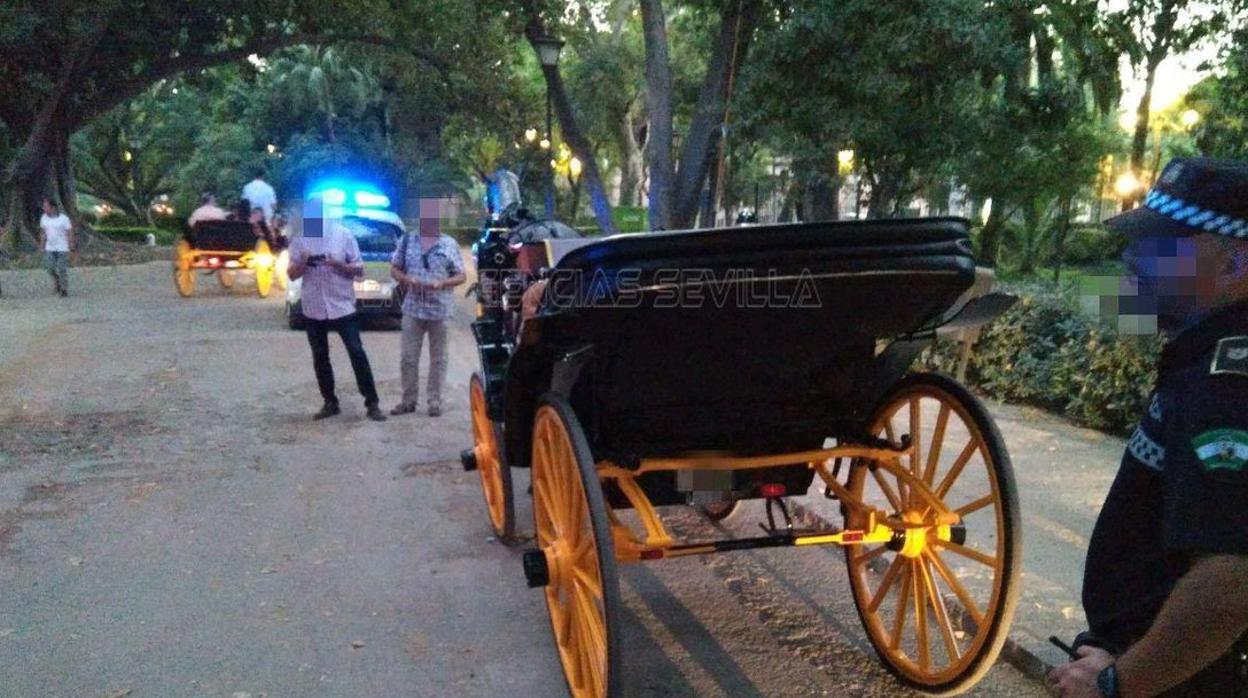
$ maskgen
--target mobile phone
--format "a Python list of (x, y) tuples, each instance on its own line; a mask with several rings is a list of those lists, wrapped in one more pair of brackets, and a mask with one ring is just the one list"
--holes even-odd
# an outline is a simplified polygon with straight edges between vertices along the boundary
[(1056, 636), (1050, 636), (1049, 642), (1067, 654), (1069, 658), (1073, 661), (1077, 660), (1081, 658), (1073, 648), (1065, 643)]
[(312, 267), (316, 267), (327, 259), (327, 256), (324, 254), (316, 254), (314, 255), (310, 255), (305, 262), (306, 266)]

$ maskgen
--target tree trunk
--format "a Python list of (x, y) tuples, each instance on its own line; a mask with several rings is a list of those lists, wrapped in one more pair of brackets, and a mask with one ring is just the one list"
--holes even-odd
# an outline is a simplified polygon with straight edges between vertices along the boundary
[(611, 215), (611, 209), (600, 174), (594, 152), (588, 140), (580, 128), (557, 66), (543, 67), (543, 72), (561, 128), (563, 137), (576, 157), (583, 163), (583, 178), (587, 186), (596, 221), (604, 234), (614, 234), (616, 230)]
[(677, 227), (688, 227), (693, 222), (714, 156), (726, 129), (731, 86), (737, 71), (745, 61), (754, 31), (762, 11), (762, 0), (739, 0), (735, 3), (729, 2), (722, 14), (718, 36), (708, 64), (693, 117), (684, 141), (675, 180), (675, 191), (672, 205), (673, 225)]
[(639, 190), (643, 177), (644, 157), (641, 146), (637, 142), (634, 114), (631, 109), (616, 126), (616, 142), (623, 159), (620, 164), (621, 179), (618, 206), (636, 206), (639, 200)]
[(780, 212), (776, 222), (785, 223), (794, 222), (796, 214), (796, 209), (800, 195), (800, 188), (794, 180), (785, 190)]
[(647, 97), (649, 120), (647, 151), (649, 162), (649, 222), (651, 230), (666, 230), (672, 228), (672, 210), (674, 191), (675, 168), (673, 158), (673, 109), (672, 80), (666, 28), (666, 17), (661, 0), (640, 0), (645, 48)]
[(1000, 238), (1005, 219), (1004, 213), (1005, 207), (1004, 202), (993, 199), (992, 206), (981, 232), (979, 253), (977, 262), (981, 265), (991, 267), (997, 267), (1000, 247)]
[(838, 208), (837, 193), (839, 189), (839, 182), (835, 176), (830, 176), (824, 173), (814, 172), (809, 186), (811, 205), (809, 214), (811, 221), (835, 221), (838, 217)]
[(1059, 214), (1059, 218), (1055, 232), (1054, 239), (1053, 262), (1053, 279), (1055, 283), (1059, 282), (1064, 260), (1066, 239), (1068, 234), (1073, 205), (1073, 197), (1065, 197), (1062, 202)]
[[(713, 193), (722, 185), (720, 181), (721, 168), (711, 167), (708, 176), (708, 189), (702, 192), (698, 228), (716, 228), (718, 213)], [(726, 219), (724, 224), (729, 225), (730, 221)]]
[[(1160, 60), (1155, 62), (1151, 56), (1146, 67), (1145, 89), (1136, 110), (1137, 119), (1133, 136), (1130, 161), (1131, 170), (1139, 182), (1143, 182), (1143, 166), (1149, 130), (1149, 124), (1151, 113), (1151, 98), (1157, 70)], [(1138, 200), (1138, 195), (1124, 197), (1121, 210), (1126, 211), (1133, 208)]]
[(870, 177), (871, 189), (867, 213), (869, 219), (891, 218), (896, 216), (898, 207), (902, 205), (900, 197), (904, 175), (898, 172), (894, 172), (891, 168), (886, 168), (881, 172)]

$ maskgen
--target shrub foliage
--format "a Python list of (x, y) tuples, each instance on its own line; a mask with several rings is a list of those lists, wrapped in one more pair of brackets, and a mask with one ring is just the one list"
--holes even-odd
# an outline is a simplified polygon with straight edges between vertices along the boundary
[[(1122, 434), (1129, 432), (1143, 412), (1156, 376), (1155, 365), (1162, 346), (1161, 338), (1121, 335), (1084, 314), (1068, 293), (1034, 289), (1014, 289), (1022, 298), (1013, 308), (986, 328), (968, 365), (967, 380), (995, 398), (1040, 406), (1058, 412), (1085, 426)], [(939, 364), (947, 352), (937, 352)]]

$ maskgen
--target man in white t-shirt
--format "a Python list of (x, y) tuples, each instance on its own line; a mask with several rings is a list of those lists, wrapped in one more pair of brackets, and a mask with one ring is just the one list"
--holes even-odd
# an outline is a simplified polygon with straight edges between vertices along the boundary
[(252, 208), (259, 208), (263, 210), (266, 223), (272, 220), (277, 199), (275, 191), (263, 178), (264, 172), (263, 168), (256, 168), (254, 179), (244, 186), (242, 193), (242, 198), (247, 200)]
[(69, 217), (59, 210), (58, 205), (46, 198), (43, 203), (43, 214), (40, 219), (39, 246), (44, 251), (46, 268), (53, 278), (56, 292), (63, 297), (68, 295), (67, 285), (68, 279), (68, 258), (74, 242), (73, 227)]

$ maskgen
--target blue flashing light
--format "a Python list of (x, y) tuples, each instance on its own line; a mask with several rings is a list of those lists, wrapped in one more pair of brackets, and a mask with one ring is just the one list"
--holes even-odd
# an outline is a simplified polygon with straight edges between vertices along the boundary
[(357, 206), (364, 208), (389, 208), (391, 199), (383, 194), (361, 190), (354, 193), (354, 200)]
[(324, 204), (336, 206), (340, 206), (344, 204), (346, 200), (346, 194), (343, 190), (335, 188), (325, 189), (321, 194)]
[(360, 182), (343, 179), (334, 179), (321, 182), (310, 190), (309, 196), (319, 198), (328, 206), (341, 207), (355, 209), (389, 209), (392, 203), (390, 197), (380, 192), (377, 187), (366, 182)]

